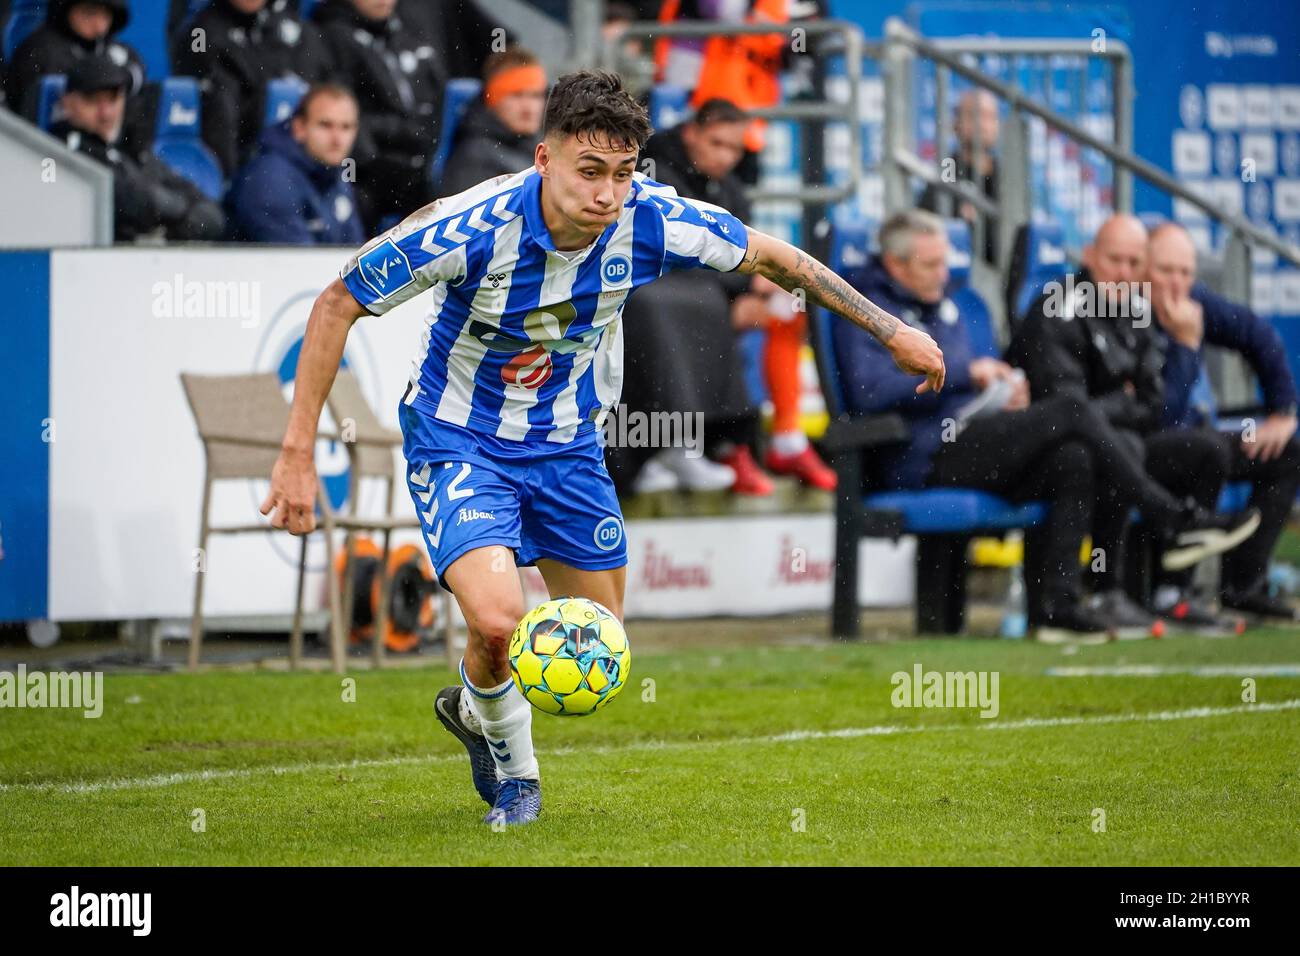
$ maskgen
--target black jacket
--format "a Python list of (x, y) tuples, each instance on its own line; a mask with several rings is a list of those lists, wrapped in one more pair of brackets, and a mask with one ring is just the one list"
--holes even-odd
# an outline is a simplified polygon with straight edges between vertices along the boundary
[(1163, 410), (1164, 343), (1155, 326), (1151, 309), (1140, 297), (1119, 305), (1117, 318), (1105, 315), (1109, 310), (1097, 306), (1092, 281), (1086, 269), (1050, 287), (1029, 307), (1004, 359), (1026, 371), (1034, 400), (1057, 394), (1069, 394), (1094, 404), (1114, 426), (1142, 434), (1159, 428)]
[(202, 136), (229, 176), (251, 152), (263, 127), (266, 83), (275, 79), (293, 75), (310, 84), (325, 79), (329, 68), (328, 53), (312, 25), (302, 23), (284, 0), (275, 0), (254, 14), (242, 14), (226, 0), (215, 0), (172, 38), (174, 73), (199, 77), (202, 91)]
[(396, 14), (420, 43), (432, 46), (437, 60), (444, 65), (448, 77), (480, 77), (485, 59), (493, 50), (494, 28), (506, 31), (499, 35), (506, 44), (514, 42), (516, 36), (483, 9), (491, 6), (491, 0), (483, 0), (482, 4), (469, 0), (399, 0)]
[[(968, 157), (957, 155), (954, 172), (957, 181), (970, 183), (989, 200), (996, 204), (998, 200), (998, 169), (996, 157), (992, 157), (992, 165), (989, 173), (976, 179), (973, 167)], [(985, 219), (984, 259), (992, 264), (997, 262), (997, 251), (998, 218), (990, 216)], [(940, 207), (940, 200), (944, 192), (932, 185), (927, 185), (917, 203), (917, 207), (937, 213)], [(957, 217), (962, 200), (954, 195), (948, 194), (952, 200), (952, 216)]]
[(536, 136), (512, 133), (480, 100), (472, 104), (457, 129), (455, 143), (447, 163), (438, 192), (444, 196), (453, 195), (470, 188), (487, 179), (504, 174), (513, 173), (533, 166)]
[[(682, 135), (682, 124), (655, 134), (647, 142), (638, 161), (638, 168), (644, 170), (655, 181), (674, 188), (684, 198), (700, 200), (722, 207), (743, 222), (747, 222), (750, 215), (750, 205), (745, 195), (745, 186), (733, 172), (719, 179), (713, 179), (694, 167), (690, 160)], [(729, 298), (733, 299), (750, 288), (751, 277), (742, 273), (719, 273)], [(650, 160), (654, 165), (647, 167), (646, 160)]]
[(130, 21), (126, 0), (101, 0), (112, 12), (112, 24), (107, 35), (97, 41), (85, 41), (68, 27), (68, 13), (77, 0), (52, 0), (44, 23), (19, 45), (7, 70), (5, 90), (9, 107), (34, 123), (38, 117), (40, 80), (46, 74), (66, 74), (82, 58), (99, 55), (106, 57), (130, 72), (133, 84), (128, 92), (126, 137), (141, 148), (148, 144), (148, 118), (142, 115), (144, 106), (136, 99), (145, 86), (145, 67), (138, 53), (131, 47), (114, 37)]
[(360, 165), (380, 155), (400, 158), (413, 168), (425, 163), (436, 145), (443, 93), (448, 76), (435, 48), (410, 31), (396, 14), (381, 22), (365, 18), (346, 0), (325, 0), (312, 14), (329, 49), (333, 78), (352, 87), (360, 105), (360, 126), (355, 153)]
[(150, 153), (134, 158), (94, 133), (78, 129), (65, 121), (53, 125), (49, 132), (75, 150), (81, 152), (109, 167), (113, 172), (115, 241), (131, 241), (142, 235), (161, 229), (165, 238), (188, 240), (219, 240), (224, 229), (224, 215), (218, 205), (206, 197), (192, 184)]

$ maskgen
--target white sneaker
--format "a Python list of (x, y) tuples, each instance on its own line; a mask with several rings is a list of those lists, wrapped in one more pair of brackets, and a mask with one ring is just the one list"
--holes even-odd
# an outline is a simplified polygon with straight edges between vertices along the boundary
[(695, 457), (687, 457), (685, 449), (670, 449), (655, 458), (675, 475), (684, 489), (695, 491), (710, 491), (725, 490), (731, 488), (736, 479), (735, 471), (729, 466), (714, 462), (703, 456)]
[(633, 483), (633, 491), (637, 494), (651, 494), (676, 490), (681, 487), (681, 483), (677, 475), (663, 464), (657, 455), (646, 462), (638, 473)]

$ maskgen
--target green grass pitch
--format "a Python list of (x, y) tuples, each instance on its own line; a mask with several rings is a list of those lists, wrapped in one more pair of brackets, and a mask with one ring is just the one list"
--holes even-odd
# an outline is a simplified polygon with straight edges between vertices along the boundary
[[(460, 746), (434, 721), (430, 702), (451, 674), (426, 667), (354, 673), (356, 702), (345, 702), (340, 677), (326, 674), (216, 671), (195, 675), (106, 674), (104, 715), (95, 721), (66, 710), (0, 710), (0, 865), (415, 864), (853, 864), (886, 865), (1095, 864), (1298, 865), (1300, 857), (1300, 634), (1260, 630), (1234, 640), (1181, 638), (1063, 650), (1057, 647), (996, 640), (919, 640), (885, 644), (806, 644), (639, 654), (622, 697), (596, 716), (565, 719), (536, 714), (533, 726), (543, 773), (543, 815), (535, 825), (499, 833), (485, 827)], [(928, 670), (999, 672), (999, 715), (985, 720), (974, 710), (893, 707), (891, 673)], [(1051, 667), (1110, 668), (1154, 664), (1154, 676), (1051, 676)], [(1255, 704), (1243, 703), (1243, 679), (1256, 667)]]

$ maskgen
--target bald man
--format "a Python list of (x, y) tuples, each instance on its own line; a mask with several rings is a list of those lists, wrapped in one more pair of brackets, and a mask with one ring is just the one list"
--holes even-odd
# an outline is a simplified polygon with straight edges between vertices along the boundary
[[(1158, 631), (1153, 613), (1130, 598), (1123, 589), (1125, 556), (1123, 544), (1133, 506), (1164, 532), (1166, 545), (1161, 563), (1166, 570), (1179, 571), (1211, 555), (1236, 547), (1256, 530), (1260, 514), (1252, 509), (1238, 516), (1216, 515), (1207, 506), (1175, 492), (1151, 475), (1146, 439), (1160, 428), (1163, 405), (1163, 346), (1143, 293), (1148, 237), (1142, 223), (1131, 215), (1114, 215), (1105, 221), (1083, 255), (1085, 269), (1047, 287), (1029, 309), (1008, 350), (1006, 360), (1026, 371), (1034, 402), (1066, 394), (1097, 410), (1107, 423), (1109, 453), (1124, 459), (1150, 479), (1138, 496), (1132, 488), (1111, 482), (1099, 483), (1093, 518), (1093, 549), (1100, 552), (1091, 563), (1093, 594), (1089, 607), (1137, 631), (1145, 624)], [(1178, 466), (1194, 470), (1219, 453), (1212, 441), (1189, 442)], [(1189, 546), (1194, 542), (1206, 544), (1203, 551)]]
[[(966, 90), (959, 98), (954, 114), (954, 131), (957, 141), (956, 157), (939, 157), (953, 160), (953, 173), (957, 181), (976, 184), (980, 192), (996, 204), (998, 198), (996, 149), (1000, 130), (1000, 119), (997, 99), (987, 90)], [(950, 204), (943, 202), (943, 191), (934, 186), (927, 186), (918, 203), (920, 208), (946, 215), (951, 213), (961, 217), (973, 226), (978, 213), (970, 203), (953, 198)], [(984, 223), (984, 258), (991, 263), (996, 263), (996, 242), (997, 220), (989, 216)]]
[[(1184, 228), (1170, 222), (1155, 229), (1150, 236), (1146, 273), (1151, 289), (1157, 328), (1168, 344), (1163, 374), (1165, 392), (1161, 423), (1167, 429), (1151, 439), (1159, 446), (1175, 449), (1201, 435), (1214, 442), (1219, 455), (1205, 467), (1216, 469), (1224, 480), (1249, 482), (1252, 486), (1250, 503), (1261, 512), (1261, 525), (1255, 536), (1223, 559), (1219, 601), (1226, 608), (1270, 619), (1298, 620), (1295, 606), (1267, 594), (1267, 565), (1300, 488), (1300, 442), (1297, 438), (1296, 384), (1288, 363), (1284, 344), (1273, 326), (1244, 307), (1229, 302), (1196, 282), (1196, 249)], [(1247, 410), (1248, 429), (1227, 433), (1216, 430), (1213, 410), (1194, 397), (1205, 376), (1204, 349), (1206, 343), (1243, 354), (1259, 381), (1263, 397), (1262, 408)], [(1157, 592), (1158, 603), (1178, 599), (1194, 614), (1205, 612), (1194, 597), (1186, 594), (1185, 581), (1175, 579)], [(1205, 477), (1186, 475), (1186, 490), (1206, 502)]]

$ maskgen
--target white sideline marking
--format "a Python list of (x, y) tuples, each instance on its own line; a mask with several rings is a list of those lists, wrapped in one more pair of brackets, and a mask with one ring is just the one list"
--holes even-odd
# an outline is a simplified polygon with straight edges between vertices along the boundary
[(1139, 665), (1056, 667), (1048, 668), (1045, 672), (1047, 676), (1064, 677), (1119, 676), (1156, 676), (1185, 675), (1205, 677), (1240, 676), (1244, 677), (1275, 676), (1295, 677), (1300, 675), (1300, 663), (1277, 664), (1191, 665)]
[[(1201, 707), (1175, 711), (1045, 718), (1029, 718), (1013, 721), (985, 721), (954, 724), (912, 726), (888, 724), (823, 731), (797, 731), (754, 737), (715, 740), (651, 741), (613, 747), (566, 747), (541, 752), (548, 755), (604, 754), (741, 745), (757, 745), (825, 739), (840, 739), (901, 734), (971, 730), (1010, 730), (1083, 725), (1173, 721), (1262, 712), (1276, 712), (1300, 709), (1300, 698), (1276, 703), (1260, 703), (1228, 707)], [(124, 778), (68, 783), (0, 783), (0, 791), (31, 791), (73, 794), (163, 787), (188, 783), (314, 772), (439, 763), (465, 759), (459, 754), (323, 763), (301, 763), (292, 765), (177, 772), (138, 778)]]

